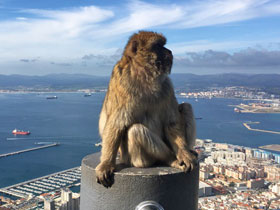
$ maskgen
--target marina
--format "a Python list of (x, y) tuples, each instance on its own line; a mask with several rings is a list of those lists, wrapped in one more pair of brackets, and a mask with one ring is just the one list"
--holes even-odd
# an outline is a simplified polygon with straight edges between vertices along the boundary
[(61, 145), (58, 143), (51, 143), (53, 144), (43, 145), (45, 146), (36, 147), (28, 149), (22, 150), (17, 151), (3, 154), (0, 154), (0, 158), (1, 158), (14, 155), (22, 153), (29, 152), (36, 150), (43, 149), (56, 146)]
[(0, 193), (2, 193), (6, 195), (13, 196), (21, 198), (29, 198), (40, 195), (46, 193), (58, 190), (64, 187), (70, 187), (74, 185), (78, 185), (80, 183), (81, 177), (81, 166), (69, 169), (59, 172), (45, 176), (30, 180), (0, 189)]

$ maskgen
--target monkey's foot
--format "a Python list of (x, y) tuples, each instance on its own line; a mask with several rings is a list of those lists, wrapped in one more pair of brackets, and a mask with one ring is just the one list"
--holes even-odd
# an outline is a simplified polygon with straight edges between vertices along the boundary
[(96, 179), (97, 183), (102, 184), (103, 186), (107, 188), (112, 186), (114, 182), (114, 175), (113, 173), (115, 169), (115, 167), (111, 164), (103, 162), (104, 163), (100, 163), (96, 168)]
[(179, 168), (185, 172), (187, 172), (191, 171), (197, 166), (198, 162), (197, 157), (197, 153), (195, 151), (189, 150), (179, 150), (177, 156), (177, 160), (176, 160), (171, 163), (171, 167)]

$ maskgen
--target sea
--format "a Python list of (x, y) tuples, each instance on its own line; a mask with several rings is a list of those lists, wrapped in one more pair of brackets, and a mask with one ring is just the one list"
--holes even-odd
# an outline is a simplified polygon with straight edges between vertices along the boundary
[[(84, 93), (0, 93), (0, 154), (8, 153), (38, 146), (38, 144), (47, 144), (51, 142), (60, 142), (59, 146), (28, 152), (6, 157), (0, 158), (0, 188), (81, 165), (82, 158), (88, 155), (100, 151), (100, 147), (96, 147), (95, 144), (101, 141), (98, 133), (98, 119), (105, 93), (103, 92), (92, 93), (92, 97), (84, 97)], [(227, 143), (255, 148), (263, 145), (280, 143), (280, 135), (247, 130), (243, 125), (244, 121), (261, 122), (258, 124), (251, 124), (251, 128), (256, 128), (275, 131), (280, 131), (280, 114), (267, 114), (237, 113), (232, 110), (235, 108), (229, 105), (251, 102), (238, 99), (224, 99), (220, 98), (204, 99), (192, 99), (182, 98), (178, 96), (178, 101), (191, 103), (195, 113), (197, 129), (197, 138), (204, 139), (211, 139), (216, 142)], [(27, 136), (15, 136), (11, 133), (14, 128), (32, 132)], [(57, 99), (45, 99), (50, 96), (57, 96)]]

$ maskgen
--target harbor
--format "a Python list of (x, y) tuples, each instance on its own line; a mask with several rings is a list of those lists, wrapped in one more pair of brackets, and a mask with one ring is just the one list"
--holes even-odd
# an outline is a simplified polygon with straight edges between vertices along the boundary
[(5, 157), (19, 154), (27, 152), (29, 152), (33, 151), (47, 148), (57, 146), (61, 144), (59, 143), (54, 143), (50, 144), (38, 147), (31, 148), (23, 150), (21, 150), (13, 152), (2, 154), (0, 154), (0, 158), (1, 158)]
[(60, 189), (64, 187), (69, 187), (80, 184), (81, 176), (81, 166), (69, 169), (59, 172), (55, 173), (45, 176), (30, 180), (20, 183), (3, 188), (0, 189), (0, 194), (3, 193), (4, 195), (13, 196), (26, 199), (41, 195), (45, 193), (52, 192)]

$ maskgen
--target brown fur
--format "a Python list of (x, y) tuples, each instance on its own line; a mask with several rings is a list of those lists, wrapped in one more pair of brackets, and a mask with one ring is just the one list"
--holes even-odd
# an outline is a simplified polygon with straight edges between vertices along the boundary
[(101, 162), (96, 168), (97, 181), (106, 187), (110, 187), (113, 183), (112, 175), (115, 168), (115, 163), (118, 150), (120, 151), (120, 157), (121, 161), (132, 166), (139, 167), (147, 167), (151, 166), (157, 162), (161, 162), (185, 171), (192, 170), (196, 163), (196, 155), (191, 151), (195, 138), (195, 124), (191, 105), (187, 104), (178, 105), (174, 92), (172, 84), (168, 76), (171, 70), (173, 57), (171, 51), (164, 47), (166, 40), (164, 36), (158, 33), (141, 31), (130, 38), (125, 48), (122, 58), (115, 66), (112, 73), (111, 78), (100, 116), (99, 125), (99, 130), (102, 140)]

